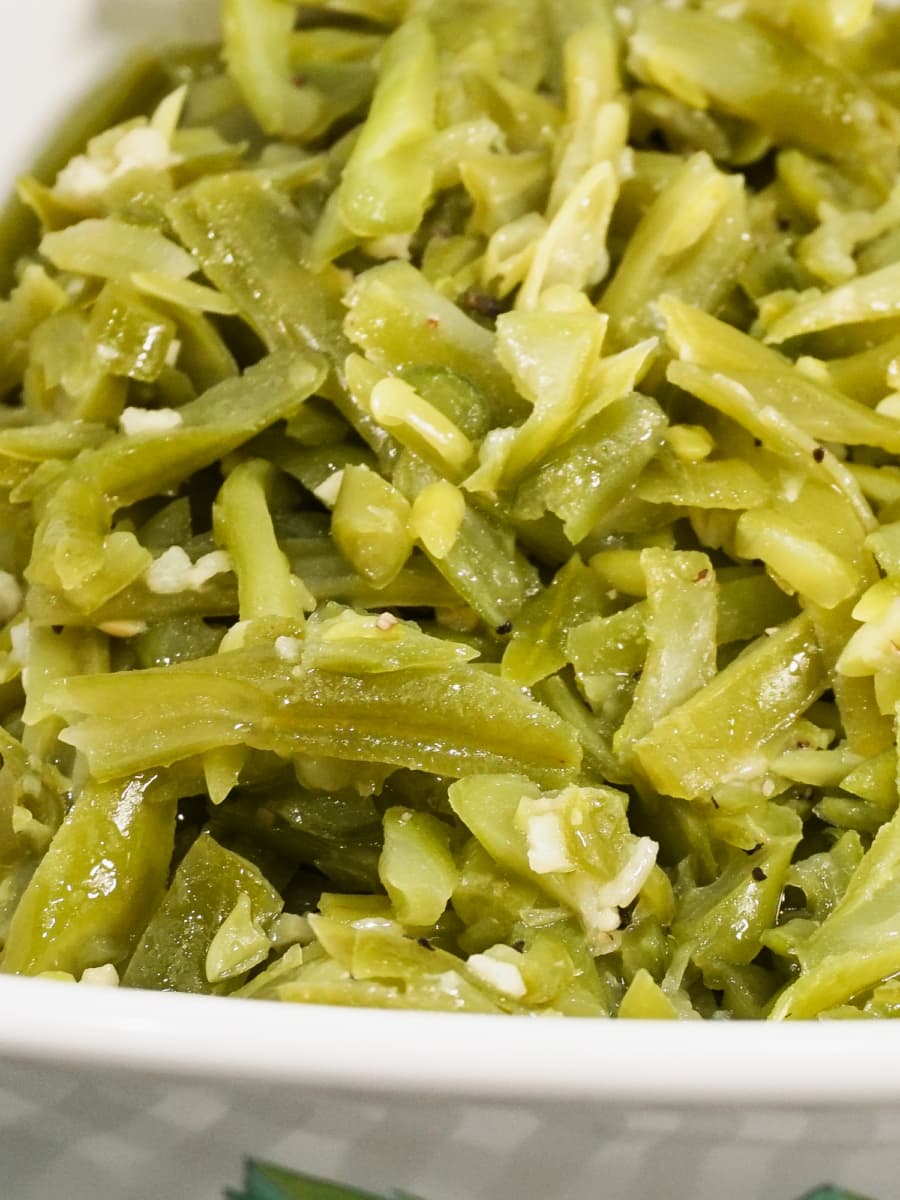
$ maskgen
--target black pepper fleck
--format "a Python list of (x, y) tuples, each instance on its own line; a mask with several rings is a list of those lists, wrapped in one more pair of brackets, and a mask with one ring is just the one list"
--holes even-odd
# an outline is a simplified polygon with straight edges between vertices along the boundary
[(462, 306), (470, 311), (476, 312), (480, 315), (489, 318), (495, 318), (502, 312), (503, 306), (499, 300), (489, 295), (471, 290), (464, 293), (461, 299)]
[(816, 447), (811, 454), (816, 463), (820, 463), (824, 460), (825, 454), (824, 448), (820, 447)]
[(754, 880), (758, 882), (765, 881), (767, 877), (765, 872), (761, 867), (757, 866), (752, 869), (751, 874)]

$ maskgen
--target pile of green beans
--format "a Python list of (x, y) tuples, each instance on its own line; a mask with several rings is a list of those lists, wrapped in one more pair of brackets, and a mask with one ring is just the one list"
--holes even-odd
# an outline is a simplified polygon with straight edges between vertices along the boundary
[(56, 175), (20, 180), (12, 284), (0, 312), (0, 970), (54, 979), (302, 1002), (503, 1013), (669, 1018), (864, 1017), (900, 1014), (900, 828), (896, 721), (900, 684), (900, 14), (863, 0), (339, 0), (223, 0), (221, 45), (177, 48), (126, 68), (105, 122), (60, 154)]

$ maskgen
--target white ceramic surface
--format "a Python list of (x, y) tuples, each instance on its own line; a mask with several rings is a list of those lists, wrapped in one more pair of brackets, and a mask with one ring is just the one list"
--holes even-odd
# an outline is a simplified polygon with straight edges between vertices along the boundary
[[(0, 978), (0, 1197), (18, 1200), (215, 1200), (238, 1181), (242, 1155), (252, 1154), (376, 1189), (398, 1188), (432, 1200), (637, 1200), (658, 1196), (679, 1200), (788, 1200), (825, 1179), (884, 1198), (896, 1196), (900, 1148), (900, 1025), (842, 1023), (772, 1028), (716, 1024), (679, 1025), (462, 1017), (300, 1008), (99, 990)], [(6, 191), (56, 121), (68, 113), (84, 89), (135, 44), (208, 31), (213, 0), (32, 0), (25, 6), (0, 0), (3, 35), (0, 45), (0, 191)]]
[(21, 6), (12, 0), (0, 0), (0, 96), (4, 113), (0, 135), (0, 193), (6, 194), (17, 172), (26, 169), (59, 120), (64, 120), (94, 83), (116, 68), (131, 48), (157, 45), (176, 39), (209, 37), (216, 27), (215, 14), (219, 8), (215, 0), (30, 0)]

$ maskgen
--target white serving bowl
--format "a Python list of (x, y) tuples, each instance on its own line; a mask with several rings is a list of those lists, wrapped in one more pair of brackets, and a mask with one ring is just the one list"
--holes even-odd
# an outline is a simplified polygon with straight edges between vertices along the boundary
[[(238, 1184), (244, 1154), (379, 1190), (399, 1189), (432, 1200), (722, 1200), (790, 1200), (825, 1180), (883, 1199), (896, 1195), (900, 1151), (900, 1024), (840, 1022), (771, 1027), (724, 1023), (640, 1023), (418, 1014), (289, 1006), (110, 990), (0, 977), (0, 1196), (14, 1200), (220, 1200), (225, 1186)], [(210, 29), (216, 0), (33, 0), (26, 6), (8, 5), (0, 51), (0, 190), (5, 193), (92, 82), (116, 65), (130, 45), (199, 36)]]
[(885, 1200), (895, 1195), (900, 1146), (900, 1027), (887, 1023), (756, 1025), (537, 1019), (331, 1009), (109, 990), (22, 979), (0, 979), (0, 1194), (19, 1200), (173, 1200), (221, 1200), (224, 1185), (236, 1183), (246, 1154), (386, 1192), (393, 1187), (429, 1200), (717, 1200), (792, 1200), (826, 1179)]

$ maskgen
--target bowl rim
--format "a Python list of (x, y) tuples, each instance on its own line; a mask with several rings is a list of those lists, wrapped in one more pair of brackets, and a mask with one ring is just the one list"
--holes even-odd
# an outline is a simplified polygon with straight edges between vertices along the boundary
[(888, 1022), (850, 1021), (766, 1023), (727, 1021), (629, 1021), (555, 1016), (529, 1017), (345, 1008), (83, 986), (47, 980), (8, 977), (0, 980), (0, 1061), (126, 1072), (209, 1081), (440, 1098), (465, 1097), (523, 1102), (591, 1102), (631, 1106), (709, 1107), (721, 1106), (828, 1107), (900, 1105), (900, 1027)]

